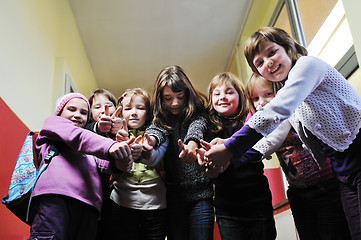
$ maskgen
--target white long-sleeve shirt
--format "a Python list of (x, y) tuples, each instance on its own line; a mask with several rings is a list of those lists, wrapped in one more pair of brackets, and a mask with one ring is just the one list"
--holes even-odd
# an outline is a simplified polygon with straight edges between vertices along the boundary
[(303, 56), (297, 60), (290, 72), (284, 87), (278, 91), (277, 96), (267, 104), (262, 111), (259, 111), (246, 123), (252, 128), (264, 136), (266, 136), (278, 127), (283, 120), (288, 119), (292, 125), (300, 125), (304, 127), (320, 140), (337, 151), (343, 151), (348, 148), (357, 135), (361, 126), (361, 98), (343, 76), (335, 69), (323, 61), (317, 58), (309, 56)]

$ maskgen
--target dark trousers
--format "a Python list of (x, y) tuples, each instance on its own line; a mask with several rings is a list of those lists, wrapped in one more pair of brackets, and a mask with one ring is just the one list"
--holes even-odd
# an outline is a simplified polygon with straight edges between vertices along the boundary
[(96, 238), (98, 240), (111, 240), (111, 230), (112, 232), (111, 225), (111, 218), (112, 212), (113, 202), (110, 198), (110, 195), (113, 188), (111, 187), (110, 186), (110, 175), (108, 174), (101, 174), (101, 178), (103, 197), (100, 219), (98, 222)]
[(212, 198), (207, 200), (203, 200), (191, 202), (177, 203), (168, 203), (167, 206), (167, 240), (213, 240), (214, 220), (214, 211)]
[(142, 210), (127, 208), (118, 205), (113, 202), (112, 219), (112, 225), (113, 235), (111, 239), (118, 240), (165, 240), (165, 224), (166, 211), (165, 209), (153, 210)]
[(217, 223), (219, 227), (220, 236), (222, 240), (272, 240), (276, 239), (276, 232), (275, 223), (272, 212), (271, 210), (269, 214), (262, 215), (262, 214), (251, 216), (243, 216), (243, 214), (235, 214), (234, 212), (224, 211), (217, 208), (216, 213)]
[(361, 239), (361, 225), (360, 221), (361, 215), (361, 171), (356, 173), (348, 176), (340, 176), (338, 177), (341, 182), (340, 190), (343, 206), (348, 223), (351, 234), (353, 239)]
[(97, 220), (99, 216), (98, 212), (94, 207), (72, 198), (60, 195), (42, 195), (34, 199), (38, 207), (37, 208), (34, 220), (31, 227), (29, 240), (41, 239), (64, 240), (91, 240), (95, 239), (96, 234)]
[(315, 186), (303, 189), (290, 187), (287, 192), (288, 197), (292, 213), (299, 236), (301, 240), (344, 240), (351, 239), (345, 215), (343, 210), (339, 187), (339, 183), (336, 178)]

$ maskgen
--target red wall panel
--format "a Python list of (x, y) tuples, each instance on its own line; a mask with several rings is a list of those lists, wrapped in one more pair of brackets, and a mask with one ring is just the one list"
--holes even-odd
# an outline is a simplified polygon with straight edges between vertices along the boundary
[[(3, 100), (0, 96), (0, 162), (0, 198), (4, 197), (7, 193), (13, 168), (14, 168), (16, 159), (27, 134), (29, 130), (26, 126), (12, 111)], [(29, 226), (22, 222), (9, 211), (4, 204), (0, 204), (0, 239), (13, 240), (21, 240), (29, 238)], [(22, 104), (26, 104), (26, 100), (24, 100)]]
[(273, 206), (285, 200), (286, 199), (283, 182), (282, 177), (282, 175), (280, 167), (276, 168), (265, 168), (264, 171), (264, 175), (268, 178), (269, 184), (270, 189), (272, 194), (272, 204)]

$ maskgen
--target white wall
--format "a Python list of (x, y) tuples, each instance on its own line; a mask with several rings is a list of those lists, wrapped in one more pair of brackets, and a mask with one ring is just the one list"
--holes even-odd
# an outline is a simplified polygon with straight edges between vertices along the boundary
[(291, 209), (287, 209), (289, 210), (283, 212), (276, 215), (275, 216), (276, 226), (277, 232), (277, 236), (276, 240), (297, 240), (299, 239), (297, 233), (297, 232), (292, 215)]

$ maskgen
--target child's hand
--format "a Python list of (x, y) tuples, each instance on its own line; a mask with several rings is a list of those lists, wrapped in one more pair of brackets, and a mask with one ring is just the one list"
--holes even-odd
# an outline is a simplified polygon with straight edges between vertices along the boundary
[(205, 158), (205, 152), (210, 149), (211, 146), (210, 143), (207, 142), (203, 140), (200, 141), (201, 148), (197, 149), (196, 148), (197, 158), (197, 163), (204, 171), (208, 167), (208, 163)]
[(116, 160), (114, 163), (115, 167), (120, 170), (125, 172), (129, 172), (132, 168), (134, 160), (133, 161), (131, 154), (129, 157), (122, 160)]
[(203, 140), (201, 140), (201, 144), (202, 148), (198, 149), (196, 149), (197, 155), (197, 162), (200, 168), (205, 172), (206, 176), (211, 177), (209, 178), (214, 178), (218, 177), (219, 174), (225, 171), (228, 167), (228, 165), (224, 166), (218, 168), (214, 166), (210, 166), (210, 165), (207, 160), (209, 160), (205, 156), (206, 151), (208, 151), (211, 147), (212, 145), (209, 143)]
[(206, 168), (205, 171), (205, 175), (210, 178), (215, 178), (219, 176), (219, 174), (223, 172), (223, 167), (222, 169), (214, 168)]
[(183, 144), (183, 143), (179, 138), (178, 142), (178, 145), (181, 151), (179, 155), (179, 158), (183, 161), (187, 163), (194, 163), (197, 161), (197, 157), (196, 150), (198, 146), (197, 142), (191, 141), (187, 144)]
[(116, 141), (121, 142), (123, 141), (127, 141), (129, 137), (128, 129), (126, 120), (125, 119), (121, 119), (121, 128), (117, 131), (116, 136)]
[(112, 126), (112, 121), (109, 112), (109, 107), (110, 106), (106, 105), (105, 106), (104, 114), (100, 116), (98, 123), (98, 130), (102, 133), (106, 133), (110, 131)]
[(141, 155), (143, 159), (149, 160), (151, 156), (153, 150), (153, 146), (149, 143), (152, 142), (151, 136), (146, 133), (144, 135), (144, 141), (142, 145), (142, 153)]
[(200, 149), (196, 149), (197, 157), (197, 163), (200, 168), (205, 172), (208, 172), (209, 167), (210, 168), (208, 160), (205, 156), (206, 151), (207, 151), (210, 149), (212, 145), (209, 143), (203, 140), (201, 140), (200, 143), (201, 147)]
[(149, 136), (147, 137), (146, 137), (148, 144), (153, 147), (156, 146), (157, 142), (157, 141), (156, 137), (146, 134), (144, 134)]
[(122, 160), (131, 156), (131, 149), (127, 142), (118, 142), (114, 144), (113, 144), (109, 150), (109, 154), (115, 159), (118, 160)]
[(215, 138), (210, 142), (211, 145), (222, 144), (228, 140), (229, 139)]
[[(132, 156), (134, 161), (137, 161), (140, 157), (142, 153), (142, 144), (139, 142), (142, 140), (142, 136), (138, 136), (130, 146), (131, 146), (131, 150)], [(134, 140), (134, 137), (132, 137), (133, 138)]]
[(134, 160), (133, 160), (132, 156), (131, 156), (127, 158), (122, 160), (123, 161), (115, 161), (115, 167), (124, 172), (128, 172), (132, 169)]
[(120, 142), (116, 143), (110, 148), (109, 152), (114, 159), (114, 163), (116, 168), (123, 171), (130, 171), (131, 167), (132, 169), (133, 159), (130, 146), (134, 141), (135, 139), (133, 138), (128, 141), (124, 142)]
[(112, 123), (110, 131), (113, 134), (117, 134), (118, 130), (120, 130), (123, 125), (122, 119), (119, 116), (119, 115), (122, 110), (121, 106), (120, 108), (119, 106), (113, 114), (112, 113), (111, 119)]
[(217, 144), (215, 145), (211, 145), (210, 149), (206, 151), (205, 155), (205, 159), (208, 163), (210, 168), (211, 167), (212, 167), (220, 169), (220, 171), (224, 171), (229, 166), (231, 157), (232, 157), (232, 153), (226, 148), (224, 144)]
[(206, 170), (206, 165), (207, 163), (204, 158), (204, 153), (205, 155), (206, 150), (202, 148), (198, 149), (197, 147), (196, 151), (197, 155), (197, 163), (201, 170), (204, 171)]

